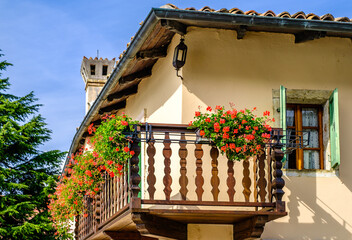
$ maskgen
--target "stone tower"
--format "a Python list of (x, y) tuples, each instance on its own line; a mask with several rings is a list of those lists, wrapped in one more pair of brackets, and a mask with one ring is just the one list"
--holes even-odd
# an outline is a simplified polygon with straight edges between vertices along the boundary
[(97, 97), (107, 80), (113, 69), (115, 65), (115, 58), (108, 60), (107, 58), (103, 59), (102, 58), (98, 59), (97, 57), (93, 59), (91, 57), (89, 58), (83, 57), (80, 71), (83, 79), (85, 83), (86, 99), (85, 109), (87, 113), (90, 108), (93, 104)]

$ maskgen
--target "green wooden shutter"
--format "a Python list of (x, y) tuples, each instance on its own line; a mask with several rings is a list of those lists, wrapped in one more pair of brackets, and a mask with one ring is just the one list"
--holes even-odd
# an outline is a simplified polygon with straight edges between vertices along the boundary
[[(280, 88), (280, 126), (283, 130), (284, 135), (287, 135), (286, 134), (287, 123), (286, 120), (286, 89), (285, 87), (281, 85)], [(284, 139), (282, 139), (282, 142), (285, 147), (286, 144), (286, 136), (284, 136)], [(286, 160), (286, 155), (285, 155), (282, 161), (285, 162)], [(285, 151), (285, 148), (284, 146), (282, 150)]]
[(330, 123), (330, 133), (331, 153), (331, 164), (332, 168), (336, 168), (340, 163), (340, 152), (339, 131), (339, 121), (338, 100), (338, 89), (335, 89), (330, 97), (329, 102)]

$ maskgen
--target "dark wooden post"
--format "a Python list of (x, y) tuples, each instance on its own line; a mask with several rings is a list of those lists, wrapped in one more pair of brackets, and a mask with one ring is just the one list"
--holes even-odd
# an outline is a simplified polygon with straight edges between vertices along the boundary
[(94, 226), (95, 224), (94, 231), (95, 232), (97, 232), (98, 231), (98, 227), (100, 223), (100, 193), (98, 193), (95, 197), (93, 212)]
[(80, 234), (78, 233), (80, 233), (79, 228), (80, 230), (80, 217), (81, 216), (77, 215), (75, 217), (75, 228), (74, 232), (75, 236), (75, 240), (78, 240), (80, 238)]
[(140, 144), (140, 140), (138, 136), (139, 133), (138, 130), (139, 127), (136, 124), (134, 127), (134, 132), (132, 137), (131, 150), (132, 151), (134, 151), (134, 155), (131, 157), (130, 162), (130, 184), (131, 196), (131, 208), (140, 208), (141, 206), (141, 198), (139, 198), (140, 189), (139, 184), (141, 182), (141, 178), (139, 174), (139, 164)]
[(283, 212), (285, 211), (285, 204), (282, 200), (283, 194), (284, 196), (284, 191), (281, 189), (283, 188), (285, 184), (284, 179), (282, 179), (282, 169), (281, 171), (282, 165), (282, 160), (284, 156), (284, 154), (282, 150), (281, 151), (282, 145), (281, 143), (277, 143), (273, 148), (272, 159), (274, 181), (273, 179), (272, 186), (273, 192), (272, 194), (274, 198), (275, 196), (276, 202), (276, 211)]

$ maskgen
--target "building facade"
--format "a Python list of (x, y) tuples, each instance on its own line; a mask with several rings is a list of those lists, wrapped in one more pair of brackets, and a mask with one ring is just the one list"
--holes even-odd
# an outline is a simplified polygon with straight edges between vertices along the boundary
[[(155, 123), (154, 130), (170, 127), (161, 131), (163, 141), (140, 142), (139, 173), (138, 208), (145, 210), (123, 213), (121, 203), (123, 187), (109, 183), (110, 189), (116, 189), (115, 209), (107, 208), (114, 190), (99, 197), (99, 214), (93, 214), (91, 220), (81, 220), (75, 229), (79, 239), (254, 239), (258, 237), (266, 239), (352, 239), (352, 168), (348, 150), (352, 129), (350, 125), (352, 97), (352, 50), (351, 46), (352, 24), (348, 18), (335, 19), (330, 15), (319, 16), (300, 13), (291, 16), (287, 13), (276, 15), (270, 11), (261, 15), (252, 11), (245, 13), (237, 9), (215, 11), (206, 7), (199, 12), (192, 9), (181, 10), (170, 4), (162, 8), (153, 9), (113, 71), (94, 103), (89, 98), (90, 108), (69, 150), (73, 152), (88, 139), (87, 128), (91, 123), (98, 125), (102, 114), (124, 112), (131, 117), (142, 122)], [(306, 142), (301, 148), (294, 147), (288, 151), (289, 145), (284, 146), (285, 153), (282, 179), (285, 181), (283, 205), (277, 203), (274, 175), (280, 173), (271, 167), (271, 156), (268, 151), (264, 160), (250, 159), (247, 163), (237, 162), (233, 166), (229, 166), (226, 158), (215, 154), (210, 146), (203, 145), (200, 150), (197, 144), (186, 143), (188, 148), (180, 146), (183, 142), (164, 141), (170, 134), (173, 123), (179, 138), (183, 136), (179, 128), (193, 119), (195, 110), (217, 105), (228, 106), (232, 101), (238, 109), (257, 107), (258, 115), (268, 109), (276, 119), (273, 127), (284, 129), (287, 143), (293, 136), (301, 134)], [(180, 42), (181, 35), (188, 48), (185, 65), (179, 70), (180, 78), (172, 65), (175, 48)], [(125, 188), (126, 195), (130, 194), (125, 205), (130, 205), (137, 196), (129, 192), (135, 184), (132, 177), (124, 181), (132, 184)], [(166, 229), (168, 233), (153, 229), (149, 225)], [(251, 204), (215, 204), (218, 202), (247, 203)], [(100, 218), (98, 223), (92, 223), (95, 217)]]

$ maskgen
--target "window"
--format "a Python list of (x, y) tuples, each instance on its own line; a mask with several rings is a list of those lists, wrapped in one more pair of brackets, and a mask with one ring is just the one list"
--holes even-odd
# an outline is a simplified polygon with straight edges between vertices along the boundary
[(102, 68), (102, 75), (107, 75), (108, 66), (107, 65), (103, 65)]
[[(339, 124), (338, 95), (338, 90), (319, 90), (297, 89), (287, 89), (281, 85), (279, 90), (273, 90), (273, 108), (278, 110), (280, 121), (280, 127), (287, 133), (286, 137), (281, 140), (284, 145), (283, 150), (287, 150), (288, 154), (284, 157), (283, 161), (286, 162), (286, 167), (290, 169), (323, 169), (338, 168), (340, 164)], [(301, 135), (305, 141), (309, 133), (309, 145), (301, 149), (290, 149), (290, 142), (295, 140), (295, 135)]]
[(302, 136), (304, 145), (303, 148), (294, 149), (293, 151), (287, 154), (287, 167), (290, 169), (324, 169), (323, 150), (323, 140), (322, 117), (323, 111), (322, 106), (318, 105), (287, 104), (286, 109), (287, 135), (288, 135), (287, 139), (295, 140), (295, 136)]
[(95, 65), (90, 65), (90, 73), (91, 75), (95, 75)]

